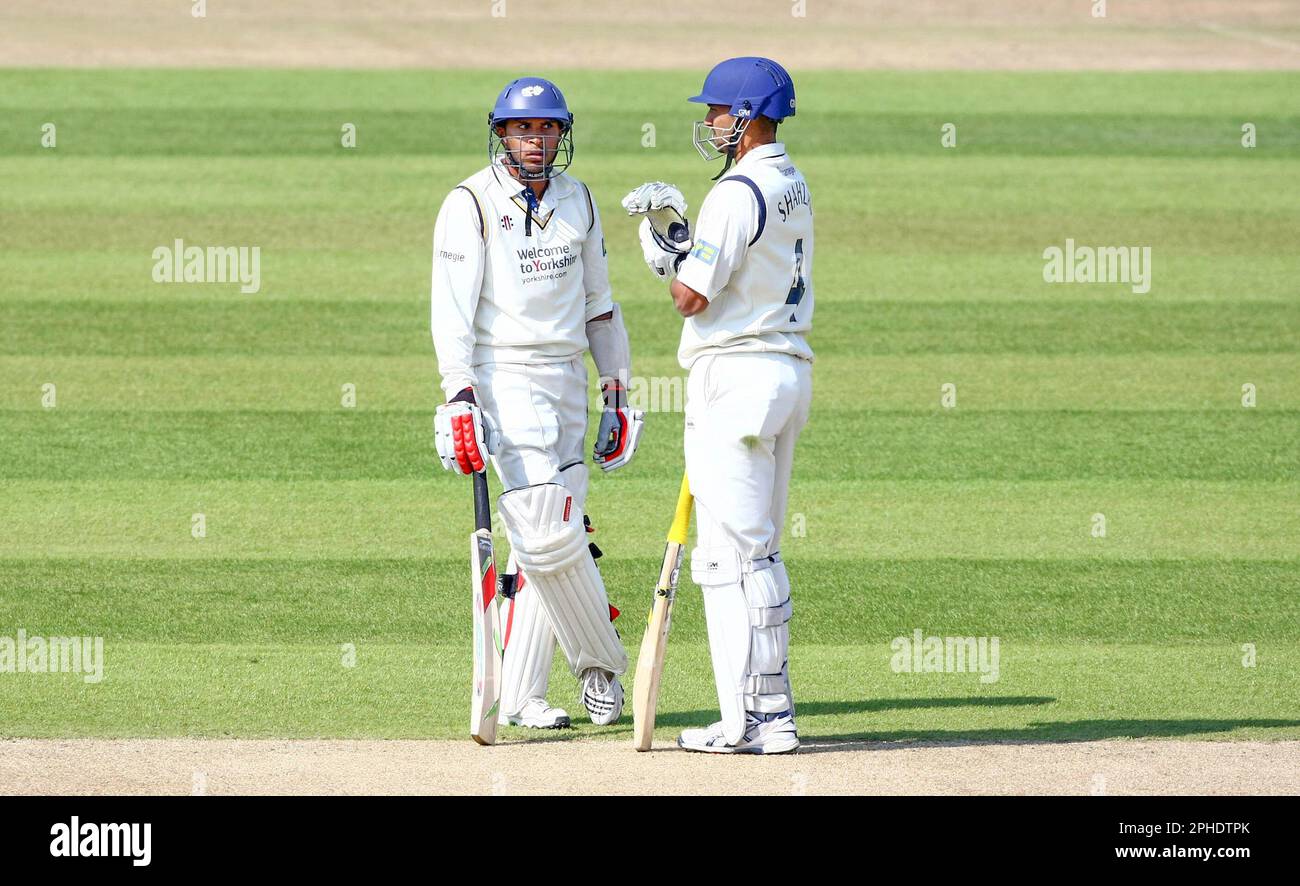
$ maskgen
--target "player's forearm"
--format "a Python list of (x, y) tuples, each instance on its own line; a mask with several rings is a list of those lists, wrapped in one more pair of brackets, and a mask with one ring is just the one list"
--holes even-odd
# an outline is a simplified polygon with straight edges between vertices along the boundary
[(709, 304), (708, 300), (700, 294), (679, 280), (674, 280), (670, 286), (670, 293), (676, 308), (683, 317), (690, 317), (703, 311)]
[(592, 357), (603, 384), (608, 380), (616, 380), (621, 387), (626, 387), (630, 374), (630, 346), (620, 307), (616, 303), (610, 311), (586, 322), (586, 332)]

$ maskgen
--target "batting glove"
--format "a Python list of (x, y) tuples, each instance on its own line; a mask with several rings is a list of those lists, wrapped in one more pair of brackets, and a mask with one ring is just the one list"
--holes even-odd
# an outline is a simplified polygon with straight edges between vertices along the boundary
[(676, 187), (662, 182), (649, 182), (635, 189), (623, 198), (622, 204), (629, 215), (645, 215), (639, 231), (644, 257), (648, 265), (660, 278), (667, 279), (675, 275), (676, 268), (692, 247), (689, 222), (686, 217), (687, 205), (684, 197)]
[(662, 280), (670, 280), (674, 278), (681, 263), (689, 253), (691, 245), (688, 240), (683, 248), (666, 244), (655, 232), (650, 219), (642, 219), (638, 232), (645, 262), (652, 271)]
[(605, 404), (598, 428), (593, 451), (593, 460), (606, 473), (628, 464), (635, 453), (644, 424), (644, 411), (628, 409), (625, 392), (619, 382), (613, 380), (601, 387)]
[(475, 403), (472, 390), (467, 388), (452, 401), (437, 407), (434, 423), (436, 448), (443, 467), (456, 473), (465, 474), (484, 470), (488, 457), (496, 452), (499, 433), (489, 418)]

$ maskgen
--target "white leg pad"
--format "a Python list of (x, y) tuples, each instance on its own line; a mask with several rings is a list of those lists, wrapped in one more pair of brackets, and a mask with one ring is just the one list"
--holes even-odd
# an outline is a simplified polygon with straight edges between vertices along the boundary
[(766, 559), (752, 562), (743, 578), (751, 630), (751, 644), (745, 690), (745, 710), (759, 713), (782, 713), (792, 708), (792, 698), (789, 690), (788, 669), (789, 621), (792, 615), (788, 579), (783, 563)]
[(588, 548), (582, 510), (573, 492), (564, 485), (548, 483), (514, 489), (500, 496), (499, 504), (514, 553), (549, 620), (575, 676), (590, 667), (598, 667), (619, 675), (627, 670), (627, 655), (609, 617), (609, 604), (601, 576)]
[(741, 579), (740, 558), (732, 547), (694, 547), (691, 558), (692, 579), (702, 587), (710, 649), (725, 741), (734, 746), (743, 738), (745, 728), (744, 697), (750, 652), (750, 632), (748, 607)]
[(519, 714), (525, 702), (530, 698), (546, 698), (550, 671), (556, 647), (555, 635), (538, 599), (538, 595), (528, 578), (524, 576), (522, 586), (511, 601), (503, 608), (507, 614), (502, 624), (503, 638), (509, 630), (503, 662), (500, 708), (503, 717)]
[(743, 561), (734, 547), (696, 547), (692, 553), (692, 578), (702, 587), (712, 660), (726, 743), (736, 745), (744, 737), (745, 712), (778, 713), (793, 709), (787, 674), (788, 624), (791, 614), (787, 577), (779, 560)]

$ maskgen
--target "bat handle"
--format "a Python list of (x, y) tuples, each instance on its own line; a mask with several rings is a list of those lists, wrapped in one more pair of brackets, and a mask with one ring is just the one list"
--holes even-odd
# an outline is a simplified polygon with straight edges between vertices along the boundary
[(688, 478), (684, 473), (679, 493), (674, 519), (666, 540), (682, 545), (686, 543), (693, 502), (693, 498), (690, 488)]
[(489, 493), (486, 470), (473, 472), (473, 482), (475, 521), (476, 530), (484, 529), (491, 530), (491, 517)]

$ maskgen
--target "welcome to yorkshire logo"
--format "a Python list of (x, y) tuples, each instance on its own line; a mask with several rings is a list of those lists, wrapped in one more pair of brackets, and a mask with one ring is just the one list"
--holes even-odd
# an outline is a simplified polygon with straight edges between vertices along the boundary
[(566, 269), (578, 262), (578, 256), (572, 253), (568, 245), (554, 247), (534, 247), (526, 249), (518, 249), (517, 253), (521, 261), (520, 268), (522, 273), (527, 274)]

